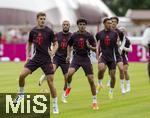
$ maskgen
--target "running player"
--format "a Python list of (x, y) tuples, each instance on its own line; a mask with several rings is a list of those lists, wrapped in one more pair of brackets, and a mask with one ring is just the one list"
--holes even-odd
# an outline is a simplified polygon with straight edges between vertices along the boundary
[(115, 85), (116, 77), (115, 78), (116, 67), (115, 50), (116, 45), (117, 47), (118, 41), (118, 35), (115, 31), (111, 30), (111, 20), (109, 18), (105, 18), (103, 21), (104, 27), (104, 29), (96, 34), (96, 38), (98, 42), (97, 47), (97, 51), (96, 55), (97, 53), (98, 63), (98, 86), (101, 86), (104, 75), (106, 69), (106, 65), (107, 66), (110, 72), (111, 81), (110, 84), (109, 98), (112, 99), (113, 97), (113, 89)]
[[(64, 80), (65, 84), (64, 85), (62, 96), (62, 101), (63, 103), (67, 103), (65, 96), (64, 98), (65, 91), (67, 87), (67, 74), (69, 66), (69, 62), (66, 62), (67, 52), (67, 47), (68, 41), (71, 35), (71, 33), (69, 31), (70, 26), (70, 22), (66, 20), (67, 21), (63, 21), (62, 26), (62, 31), (58, 32), (55, 36), (55, 39), (58, 43), (58, 50), (57, 47), (54, 47), (56, 51), (57, 48), (57, 50), (54, 57), (53, 58), (53, 64), (54, 70), (55, 72), (57, 68), (60, 67), (61, 67), (62, 73), (63, 71)], [(44, 75), (42, 75), (39, 81), (39, 85), (41, 85), (46, 78), (46, 76)]]
[(123, 32), (126, 39), (125, 46), (123, 49), (122, 56), (121, 54), (123, 61), (124, 75), (124, 77), (126, 81), (126, 87), (125, 92), (130, 92), (131, 88), (130, 85), (131, 87), (130, 83), (130, 80), (128, 70), (128, 65), (129, 67), (128, 62), (128, 52), (132, 52), (132, 46), (129, 39), (127, 37), (127, 32), (125, 28), (124, 27), (120, 27), (119, 30)]
[(93, 70), (91, 62), (89, 57), (90, 51), (90, 50), (95, 51), (96, 51), (96, 43), (94, 37), (90, 33), (86, 31), (87, 21), (84, 19), (78, 19), (77, 21), (78, 31), (76, 32), (74, 32), (69, 41), (68, 44), (67, 53), (68, 51), (67, 61), (71, 60), (70, 59), (71, 49), (72, 46), (74, 51), (73, 54), (74, 54), (73, 57), (71, 64), (68, 71), (67, 83), (67, 87), (65, 95), (66, 97), (68, 96), (71, 89), (71, 85), (72, 77), (79, 68), (82, 67), (84, 71), (90, 85), (92, 94), (93, 96), (93, 101), (92, 105), (93, 109), (99, 109), (97, 105), (96, 89), (94, 81), (93, 72)]
[(116, 54), (115, 52), (116, 56), (117, 64), (119, 70), (120, 78), (120, 83), (121, 91), (124, 95), (125, 92), (124, 83), (124, 75), (123, 62), (121, 54), (124, 46), (125, 45), (125, 41), (127, 40), (125, 40), (123, 32), (120, 31), (117, 27), (117, 26), (119, 22), (119, 21), (118, 17), (112, 17), (110, 18), (112, 22), (111, 28), (113, 28), (111, 29), (117, 32), (119, 37), (120, 43), (120, 45), (116, 47)]
[[(17, 97), (14, 102), (15, 103), (17, 103), (24, 98), (24, 94), (25, 78), (30, 74), (40, 67), (43, 71), (47, 78), (48, 85), (50, 89), (51, 95), (53, 99), (53, 112), (54, 114), (58, 114), (59, 112), (57, 101), (57, 97), (56, 90), (53, 83), (54, 75), (53, 77), (54, 71), (53, 66), (51, 60), (49, 52), (51, 53), (50, 48), (52, 42), (54, 46), (55, 45), (54, 34), (52, 30), (49, 27), (45, 26), (46, 16), (46, 14), (42, 12), (41, 12), (37, 14), (37, 26), (33, 28), (30, 32), (29, 36), (29, 40), (28, 40), (26, 53), (27, 59), (26, 63), (19, 77), (19, 92)], [(31, 60), (30, 58), (31, 48), (32, 44), (34, 44), (35, 51), (33, 56)]]

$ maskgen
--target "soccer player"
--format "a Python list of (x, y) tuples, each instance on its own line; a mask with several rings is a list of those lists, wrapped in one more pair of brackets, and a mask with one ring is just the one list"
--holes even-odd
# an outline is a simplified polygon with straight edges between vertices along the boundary
[(111, 20), (109, 18), (105, 18), (103, 21), (104, 27), (104, 29), (96, 34), (96, 38), (98, 42), (97, 47), (97, 51), (96, 55), (97, 53), (98, 63), (98, 86), (102, 86), (101, 85), (104, 75), (106, 69), (106, 65), (107, 66), (110, 72), (111, 81), (110, 84), (109, 98), (112, 99), (113, 97), (113, 89), (115, 85), (116, 77), (115, 78), (116, 67), (115, 50), (115, 48), (118, 44), (118, 35), (115, 31), (111, 30)]
[(117, 64), (119, 70), (120, 78), (120, 85), (122, 94), (126, 93), (125, 92), (124, 83), (124, 75), (123, 62), (121, 54), (125, 44), (126, 38), (125, 40), (123, 32), (120, 31), (117, 27), (117, 26), (119, 22), (119, 21), (118, 17), (112, 17), (110, 18), (112, 22), (111, 28), (113, 28), (111, 29), (117, 32), (119, 37), (120, 43), (120, 45), (116, 47), (116, 54), (115, 52), (116, 56)]
[(73, 58), (68, 71), (67, 83), (67, 87), (65, 95), (66, 97), (68, 96), (71, 89), (71, 85), (72, 77), (79, 68), (82, 67), (84, 71), (90, 85), (92, 94), (93, 95), (93, 99), (92, 108), (95, 109), (99, 109), (97, 104), (96, 89), (94, 81), (93, 72), (93, 70), (91, 62), (89, 57), (90, 53), (90, 50), (95, 51), (96, 51), (96, 43), (94, 37), (90, 33), (86, 31), (87, 21), (88, 20), (82, 19), (78, 19), (77, 21), (78, 31), (73, 33), (68, 43), (67, 52), (67, 59), (65, 60), (69, 61), (70, 60), (71, 48), (72, 46), (74, 51), (73, 54)]
[(148, 70), (149, 81), (150, 83), (150, 26), (148, 27), (147, 27), (143, 34), (142, 45), (144, 45), (149, 51), (148, 65), (147, 71)]
[[(46, 18), (46, 14), (42, 12), (39, 12), (37, 15), (37, 26), (35, 27), (30, 31), (29, 38), (27, 45), (26, 56), (26, 64), (25, 64), (23, 69), (20, 74), (19, 79), (19, 92), (17, 97), (14, 102), (15, 103), (17, 103), (24, 98), (24, 94), (25, 78), (30, 74), (40, 67), (43, 71), (45, 74), (47, 78), (47, 82), (50, 89), (51, 95), (53, 99), (53, 112), (54, 114), (58, 114), (59, 112), (57, 101), (57, 97), (56, 90), (53, 83), (54, 75), (53, 77), (54, 71), (50, 56), (51, 51), (50, 48), (52, 42), (54, 46), (55, 45), (54, 34), (52, 30), (49, 27), (45, 26)], [(32, 58), (31, 60), (29, 54), (30, 56), (31, 48), (32, 44), (34, 44), (34, 54)]]
[(130, 80), (128, 72), (128, 52), (132, 52), (132, 46), (129, 39), (126, 37), (127, 33), (125, 28), (124, 27), (120, 27), (119, 30), (123, 32), (126, 39), (125, 46), (123, 49), (122, 56), (121, 54), (123, 61), (124, 75), (126, 82), (126, 87), (125, 92), (130, 92), (131, 87), (130, 86)]
[[(62, 96), (62, 101), (63, 103), (67, 103), (66, 98), (65, 96), (64, 98), (65, 91), (67, 87), (67, 74), (69, 66), (69, 62), (66, 62), (67, 52), (67, 47), (68, 41), (71, 36), (71, 33), (69, 31), (70, 26), (70, 22), (66, 20), (67, 21), (63, 21), (62, 26), (62, 31), (58, 32), (55, 37), (55, 39), (58, 43), (58, 48), (56, 52), (54, 57), (53, 58), (53, 63), (54, 71), (56, 71), (56, 69), (60, 66), (63, 73), (64, 79), (65, 84), (64, 85)], [(39, 85), (43, 84), (42, 83), (46, 78), (46, 76), (44, 75), (42, 75), (39, 81)]]

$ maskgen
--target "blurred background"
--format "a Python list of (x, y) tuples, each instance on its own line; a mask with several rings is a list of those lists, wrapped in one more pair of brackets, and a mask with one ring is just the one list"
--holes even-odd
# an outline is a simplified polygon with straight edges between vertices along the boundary
[[(150, 24), (150, 0), (1, 0), (0, 3), (0, 55), (1, 61), (24, 61), (26, 56), (25, 55), (25, 46), (28, 39), (28, 34), (32, 27), (36, 26), (36, 13), (41, 11), (46, 12), (47, 16), (47, 25), (51, 27), (56, 33), (62, 30), (61, 25), (64, 20), (69, 20), (71, 24), (70, 32), (73, 32), (77, 30), (76, 24), (76, 20), (81, 17), (88, 20), (88, 26), (87, 30), (95, 35), (99, 31), (103, 28), (102, 24), (101, 24), (104, 17), (118, 16), (120, 21), (118, 26), (126, 27), (128, 36), (133, 46), (133, 52), (129, 54), (129, 62), (146, 62), (148, 58), (148, 52), (145, 47), (141, 46), (142, 36), (144, 31)], [(94, 61), (94, 54), (92, 54), (92, 60)]]

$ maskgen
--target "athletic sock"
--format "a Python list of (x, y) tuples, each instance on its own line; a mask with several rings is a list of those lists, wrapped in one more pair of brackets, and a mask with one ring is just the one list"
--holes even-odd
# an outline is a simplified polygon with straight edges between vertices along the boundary
[(57, 97), (53, 98), (53, 105), (56, 105), (57, 103)]
[(127, 88), (130, 88), (130, 80), (126, 80)]
[(99, 85), (102, 85), (102, 79), (99, 79), (98, 82)]
[(113, 93), (113, 88), (110, 88), (110, 89), (109, 93)]
[(20, 87), (19, 89), (19, 93), (24, 93), (24, 87)]
[(120, 83), (121, 89), (124, 89), (124, 80), (120, 80)]
[(95, 95), (93, 95), (92, 100), (93, 98), (93, 103), (97, 103), (97, 96)]
[(71, 87), (70, 83), (67, 83), (67, 88), (71, 88)]

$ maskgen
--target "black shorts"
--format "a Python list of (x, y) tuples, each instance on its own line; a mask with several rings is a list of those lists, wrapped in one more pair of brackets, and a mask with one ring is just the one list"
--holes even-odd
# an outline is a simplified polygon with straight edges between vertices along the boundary
[(68, 72), (69, 64), (70, 63), (65, 62), (67, 61), (63, 59), (63, 60), (56, 56), (54, 56), (53, 60), (53, 64), (57, 65), (56, 66), (57, 69), (60, 65), (61, 71), (62, 69), (63, 74), (66, 74)]
[(38, 68), (40, 67), (43, 71), (45, 74), (45, 75), (54, 74), (54, 70), (53, 65), (50, 58), (49, 58), (45, 60), (44, 58), (44, 60), (34, 57), (34, 58), (29, 61), (29, 62), (24, 65), (24, 67), (28, 68), (28, 69), (32, 71), (30, 72), (33, 72)]
[(128, 58), (125, 54), (124, 56), (122, 56), (123, 61), (123, 65), (128, 65)]
[(122, 56), (120, 55), (116, 55), (116, 61), (117, 63), (122, 62), (123, 62)]
[(106, 66), (110, 69), (108, 70), (116, 69), (116, 61), (115, 60), (109, 61), (102, 56), (101, 56), (98, 61), (98, 63), (104, 63), (106, 65), (108, 65)]
[(76, 71), (81, 67), (82, 67), (85, 73), (85, 75), (88, 75), (93, 74), (93, 68), (89, 57), (87, 56), (83, 57), (85, 56), (74, 55), (72, 61), (70, 65), (70, 67), (75, 69)]
[(118, 49), (117, 50), (115, 54), (116, 54), (116, 61), (117, 63), (122, 62), (123, 62), (122, 56), (119, 54)]

